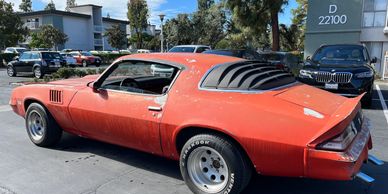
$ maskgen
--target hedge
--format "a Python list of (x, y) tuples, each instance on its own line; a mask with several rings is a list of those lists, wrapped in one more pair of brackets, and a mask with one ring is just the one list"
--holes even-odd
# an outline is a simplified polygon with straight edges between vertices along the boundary
[(125, 54), (111, 53), (101, 53), (97, 54), (94, 54), (92, 55), (97, 56), (101, 58), (103, 64), (109, 64), (116, 60), (117, 59), (123, 56), (127, 56), (129, 54)]
[(5, 66), (11, 61), (12, 61), (14, 57), (18, 56), (18, 54), (10, 53), (1, 53), (0, 56), (0, 63), (4, 65)]

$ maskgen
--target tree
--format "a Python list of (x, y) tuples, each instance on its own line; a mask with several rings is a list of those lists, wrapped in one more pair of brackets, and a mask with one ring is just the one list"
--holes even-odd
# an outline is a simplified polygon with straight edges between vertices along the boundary
[(148, 23), (147, 23), (149, 15), (149, 11), (148, 9), (147, 2), (144, 0), (130, 0), (128, 3), (128, 12), (127, 14), (131, 29), (132, 30), (134, 30), (137, 37), (137, 47), (138, 49), (142, 48), (143, 44), (143, 39), (142, 34), (143, 36), (143, 30), (147, 28), (148, 27)]
[(210, 9), (215, 3), (215, 1), (213, 0), (198, 0), (198, 11), (202, 11)]
[(19, 9), (23, 12), (32, 12), (32, 4), (31, 0), (22, 0), (22, 1), (19, 6)]
[(67, 0), (66, 2), (66, 6), (65, 10), (68, 11), (70, 11), (70, 7), (76, 6), (76, 4), (75, 0)]
[(29, 46), (37, 48), (39, 47), (50, 48), (54, 48), (58, 49), (57, 46), (65, 44), (68, 40), (68, 39), (67, 35), (54, 27), (50, 25), (43, 25), (36, 34), (33, 33), (31, 37), (32, 38), (31, 43), (33, 44)]
[(195, 42), (194, 29), (191, 21), (188, 14), (178, 14), (177, 17), (170, 20), (167, 20), (164, 26), (164, 33), (166, 38), (169, 42), (169, 44), (175, 45), (190, 44), (196, 43)]
[(307, 13), (308, 5), (308, 0), (296, 0), (297, 4), (298, 2), (298, 6), (297, 8), (292, 10), (293, 16), (293, 17), (292, 21), (295, 26), (296, 24), (300, 32), (298, 37), (299, 41), (299, 45), (298, 48), (299, 50), (303, 50), (304, 49), (304, 45), (306, 26)]
[(209, 45), (215, 47), (217, 43), (225, 37), (225, 29), (226, 19), (225, 12), (223, 8), (222, 4), (214, 4), (214, 0), (204, 2), (200, 0), (198, 1), (203, 4), (201, 9), (194, 13), (192, 21), (194, 28), (195, 42), (198, 44), (202, 44)]
[(297, 25), (294, 24), (290, 26), (289, 27), (284, 24), (281, 24), (280, 27), (280, 40), (283, 50), (290, 51), (298, 51), (300, 46), (300, 41), (299, 37), (300, 35), (300, 31)]
[(13, 7), (12, 3), (8, 3), (3, 0), (0, 0), (0, 47), (4, 48), (10, 46), (15, 46), (19, 41), (23, 41), (28, 34), (28, 29), (25, 27), (23, 27), (23, 23), (18, 15), (14, 13)]
[(46, 6), (44, 9), (45, 10), (56, 10), (56, 8), (54, 2), (51, 0)]
[(272, 50), (277, 51), (280, 49), (279, 34), (279, 30), (278, 13), (282, 10), (282, 6), (288, 2), (288, 0), (228, 0), (227, 3), (228, 7), (231, 9), (233, 16), (237, 23), (243, 27), (250, 27), (256, 34), (260, 34), (264, 33), (267, 29), (268, 24), (271, 25), (272, 31)]
[(113, 48), (120, 49), (124, 47), (122, 46), (126, 46), (127, 42), (126, 37), (126, 32), (121, 29), (120, 25), (114, 25), (110, 28), (105, 30), (107, 31), (104, 34), (105, 37), (107, 37), (108, 42)]

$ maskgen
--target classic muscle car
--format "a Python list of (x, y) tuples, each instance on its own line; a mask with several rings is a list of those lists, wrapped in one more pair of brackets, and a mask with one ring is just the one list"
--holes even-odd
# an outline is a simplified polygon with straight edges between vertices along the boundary
[[(376, 164), (382, 164), (380, 160), (367, 154), (372, 145), (368, 119), (363, 116), (360, 104), (361, 96), (350, 99), (300, 83), (296, 82), (293, 76), (268, 64), (231, 57), (202, 54), (166, 54), (137, 54), (120, 58), (108, 68), (101, 75), (22, 86), (14, 89), (10, 101), (10, 105), (16, 113), (25, 118), (27, 131), (32, 142), (38, 146), (45, 147), (53, 146), (60, 140), (62, 131), (147, 152), (179, 161), (182, 176), (189, 188), (195, 193), (239, 193), (247, 186), (252, 174), (336, 180), (350, 180), (356, 177), (371, 183), (373, 179), (360, 171), (362, 164), (369, 160)], [(152, 74), (152, 67), (156, 66), (163, 69), (173, 69), (172, 74)]]

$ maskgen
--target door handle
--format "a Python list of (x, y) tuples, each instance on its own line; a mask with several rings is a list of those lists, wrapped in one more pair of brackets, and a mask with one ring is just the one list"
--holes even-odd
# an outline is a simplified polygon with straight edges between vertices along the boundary
[(162, 107), (148, 106), (148, 110), (153, 111), (162, 111)]

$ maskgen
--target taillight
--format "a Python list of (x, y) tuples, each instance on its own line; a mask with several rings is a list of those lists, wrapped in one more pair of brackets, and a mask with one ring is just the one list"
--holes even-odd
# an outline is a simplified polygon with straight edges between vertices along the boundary
[(285, 65), (281, 63), (277, 63), (279, 64), (276, 64), (276, 68), (281, 69), (285, 69)]
[(344, 151), (352, 142), (356, 136), (358, 132), (355, 125), (353, 121), (352, 121), (350, 125), (344, 130), (344, 132), (334, 138), (322, 143), (317, 146), (318, 149), (328, 150), (335, 151)]

